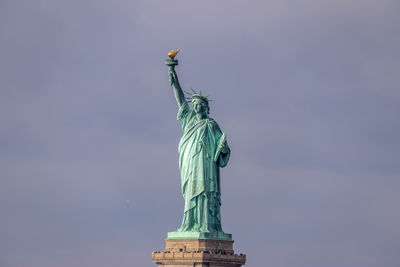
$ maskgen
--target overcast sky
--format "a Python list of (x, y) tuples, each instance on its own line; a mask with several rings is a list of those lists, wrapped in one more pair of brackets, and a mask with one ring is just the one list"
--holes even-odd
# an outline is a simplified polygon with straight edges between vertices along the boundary
[(167, 233), (180, 227), (184, 205), (180, 190), (177, 146), (182, 133), (176, 117), (177, 108), (164, 63), (170, 49), (180, 48), (177, 71), (183, 88), (200, 90), (214, 100), (210, 106), (211, 115), (225, 132), (232, 151), (230, 163), (222, 171), (222, 224), (225, 232), (233, 234), (235, 252), (247, 254), (247, 266), (304, 267), (398, 267), (400, 242), (400, 118), (400, 2), (396, 0), (336, 0), (332, 1), (246, 0), (191, 1), (75, 0), (0, 0), (0, 267), (110, 267), (152, 267), (151, 252), (163, 250)]

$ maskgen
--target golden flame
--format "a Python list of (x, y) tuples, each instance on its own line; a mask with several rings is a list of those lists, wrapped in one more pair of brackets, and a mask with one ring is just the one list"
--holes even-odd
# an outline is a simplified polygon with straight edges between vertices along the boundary
[(174, 59), (177, 54), (178, 54), (179, 50), (178, 48), (175, 52), (175, 50), (171, 50), (168, 54), (168, 56), (172, 59)]

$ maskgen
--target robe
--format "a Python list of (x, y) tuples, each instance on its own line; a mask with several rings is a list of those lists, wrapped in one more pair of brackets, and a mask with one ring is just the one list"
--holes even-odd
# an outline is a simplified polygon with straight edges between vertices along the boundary
[[(177, 118), (182, 124), (183, 135), (179, 144), (179, 165), (181, 176), (181, 186), (182, 192), (185, 202), (184, 215), (182, 225), (177, 231), (188, 231), (211, 232), (222, 231), (221, 226), (220, 208), (221, 202), (220, 172), (218, 168), (227, 166), (230, 154), (230, 150), (226, 142), (225, 135), (221, 131), (217, 123), (212, 118), (198, 119), (195, 112), (189, 108), (188, 103), (184, 102), (179, 109)], [(224, 146), (228, 151), (225, 153), (220, 152)]]

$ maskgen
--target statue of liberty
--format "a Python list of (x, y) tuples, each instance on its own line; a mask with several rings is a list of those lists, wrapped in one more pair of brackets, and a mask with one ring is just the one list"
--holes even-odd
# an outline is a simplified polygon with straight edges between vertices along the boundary
[[(183, 134), (178, 147), (179, 155), (179, 165), (181, 177), (181, 190), (185, 201), (183, 218), (181, 227), (175, 232), (168, 232), (168, 238), (206, 238), (226, 240), (231, 240), (231, 235), (223, 232), (221, 225), (220, 207), (221, 203), (220, 170), (218, 169), (226, 166), (228, 162), (230, 154), (230, 149), (226, 141), (225, 132), (223, 134), (215, 120), (209, 117), (209, 98), (195, 92), (195, 91), (186, 99), (179, 82), (177, 75), (174, 68), (179, 62), (173, 58), (177, 52), (171, 56), (172, 50), (169, 54), (170, 58), (166, 63), (169, 67), (169, 79), (179, 108), (177, 118), (182, 126)], [(191, 102), (193, 109), (190, 108), (188, 102)]]

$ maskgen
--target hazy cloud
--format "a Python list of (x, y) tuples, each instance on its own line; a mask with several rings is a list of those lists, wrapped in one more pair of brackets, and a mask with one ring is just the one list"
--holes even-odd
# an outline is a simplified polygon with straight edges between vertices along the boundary
[(398, 204), (400, 181), (400, 124), (398, 118), (400, 112), (399, 75), (400, 63), (399, 1), (212, 1), (55, 1), (1, 1), (0, 6), (0, 217), (0, 265), (6, 267), (41, 266), (152, 266), (151, 251), (162, 250), (167, 232), (176, 229), (181, 221), (183, 203), (180, 193), (177, 146), (182, 132), (176, 118), (177, 108), (169, 84), (164, 61), (169, 50), (180, 48), (178, 74), (183, 88), (201, 90), (212, 97), (211, 114), (227, 134), (232, 151), (230, 163), (222, 172), (222, 218), (224, 230), (233, 234), (236, 252), (248, 254), (248, 266), (272, 265), (281, 267), (292, 266), (395, 267), (400, 260), (396, 249), (400, 246)]

